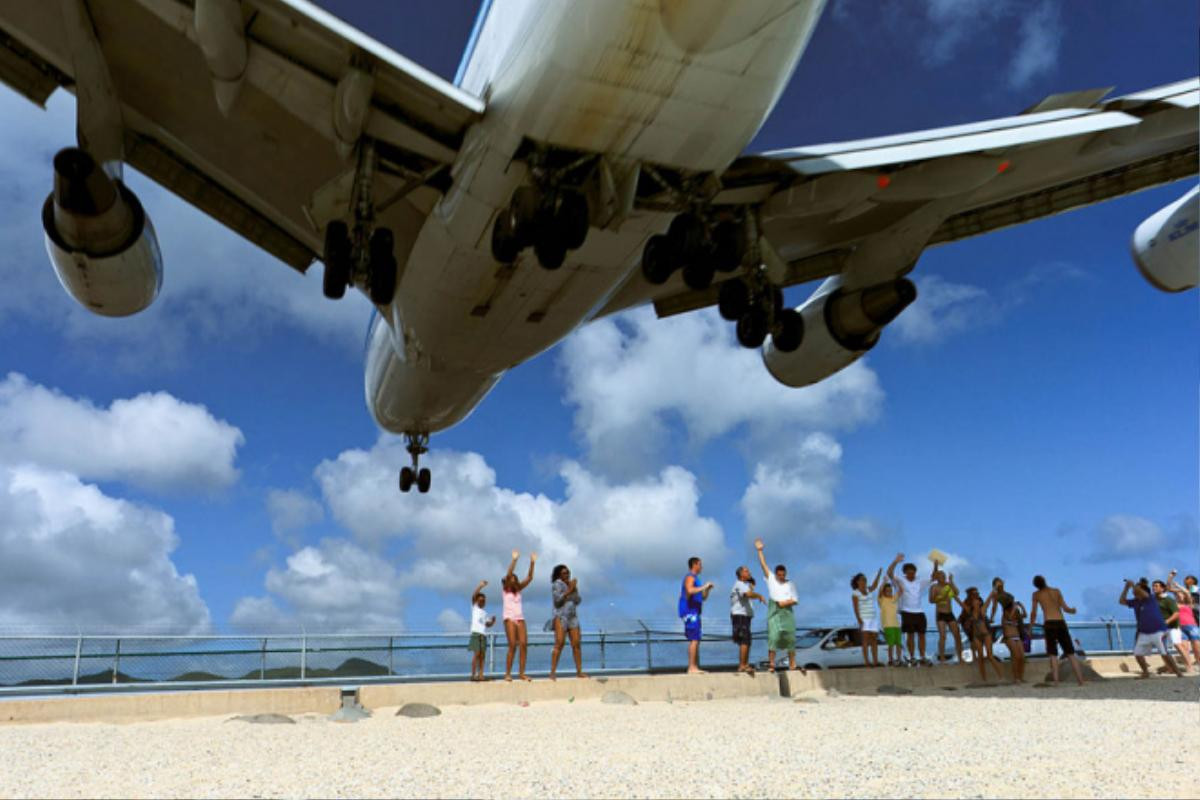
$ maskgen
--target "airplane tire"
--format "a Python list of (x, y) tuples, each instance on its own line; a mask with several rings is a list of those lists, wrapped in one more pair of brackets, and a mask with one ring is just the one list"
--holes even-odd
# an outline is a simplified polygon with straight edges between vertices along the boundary
[(723, 222), (715, 227), (712, 234), (713, 246), (712, 258), (716, 270), (722, 272), (730, 272), (737, 269), (744, 259), (745, 249), (739, 225), (731, 222)]
[(720, 286), (718, 304), (718, 309), (721, 316), (728, 321), (735, 321), (743, 315), (750, 305), (750, 296), (749, 289), (743, 281), (738, 279), (726, 280)]
[(676, 264), (675, 258), (676, 254), (669, 237), (662, 235), (654, 235), (647, 242), (643, 251), (642, 266), (642, 272), (647, 281), (655, 285), (660, 285), (666, 282), (674, 271)]
[(540, 217), (541, 193), (533, 186), (521, 186), (515, 190), (509, 206), (510, 222), (510, 229), (519, 249), (535, 244), (538, 238)]
[(350, 252), (351, 248), (347, 224), (339, 219), (328, 222), (325, 231), (323, 253), (324, 270), (323, 281), (323, 293), (327, 298), (338, 299), (344, 296), (350, 278)]
[(742, 346), (751, 349), (760, 347), (765, 340), (768, 331), (767, 316), (760, 308), (749, 308), (738, 320), (736, 326), (736, 335), (739, 342)]
[(416, 480), (416, 484), (419, 492), (423, 494), (429, 491), (431, 484), (431, 471), (427, 468), (421, 468), (417, 474)]
[(704, 254), (703, 240), (704, 236), (704, 225), (697, 216), (688, 212), (680, 214), (673, 219), (667, 233), (680, 257), (685, 262), (690, 262), (702, 259)]
[(534, 250), (540, 264), (544, 268), (548, 270), (556, 270), (561, 267), (565, 259), (567, 248), (559, 232), (550, 227), (541, 231), (534, 245)]
[(491, 251), (494, 259), (500, 263), (509, 264), (515, 261), (520, 252), (521, 248), (513, 229), (513, 215), (509, 209), (505, 209), (498, 214), (494, 223), (491, 240)]
[(413, 468), (406, 466), (401, 469), (399, 476), (399, 488), (401, 492), (407, 493), (412, 487), (416, 479)]
[(554, 219), (554, 225), (559, 231), (568, 250), (573, 250), (583, 246), (589, 231), (590, 222), (587, 198), (579, 191), (568, 189), (560, 192)]
[(715, 272), (712, 263), (706, 258), (702, 257), (686, 264), (683, 268), (682, 272), (684, 283), (691, 289), (697, 291), (705, 290), (711, 285)]
[(780, 351), (786, 353), (793, 352), (798, 349), (803, 339), (804, 329), (803, 317), (795, 309), (783, 309), (776, 318), (776, 330), (771, 334), (774, 347)]
[(372, 234), (369, 245), (370, 254), (368, 284), (368, 294), (373, 304), (386, 305), (391, 302), (395, 293), (397, 276), (397, 263), (394, 253), (394, 237), (389, 228), (377, 228)]

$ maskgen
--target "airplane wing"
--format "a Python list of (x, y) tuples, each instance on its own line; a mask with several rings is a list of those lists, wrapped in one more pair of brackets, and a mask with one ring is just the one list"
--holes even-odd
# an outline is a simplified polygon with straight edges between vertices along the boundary
[[(484, 112), (483, 102), (374, 41), (304, 0), (187, 0), (90, 0), (81, 6), (90, 19), (119, 104), (125, 162), (301, 272), (320, 255), (324, 223), (347, 212), (355, 163), (353, 148), (361, 136), (369, 137), (379, 157), (373, 195), (390, 200), (379, 218), (395, 231), (398, 251), (407, 251), (406, 236), (414, 237), (446, 179), (467, 127)], [(7, 2), (0, 5), (0, 80), (40, 106), (60, 85), (78, 95), (86, 79), (76, 67), (79, 50), (63, 20), (69, 3)]]
[[(1052, 95), (1018, 116), (893, 136), (791, 149), (741, 157), (723, 174), (713, 203), (757, 207), (762, 254), (774, 284), (787, 286), (841, 274), (844, 286), (866, 286), (907, 273), (925, 247), (963, 239), (1062, 212), (1197, 174), (1200, 79), (1192, 79), (1104, 101), (1105, 89)], [(638, 270), (600, 314), (651, 302), (662, 317), (716, 304), (720, 283), (701, 291), (687, 289), (678, 273), (662, 286), (650, 285)]]

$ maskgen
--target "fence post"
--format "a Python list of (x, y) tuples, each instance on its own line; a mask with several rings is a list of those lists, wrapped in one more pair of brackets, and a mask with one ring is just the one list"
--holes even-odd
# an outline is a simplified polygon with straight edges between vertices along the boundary
[(606, 668), (605, 638), (605, 632), (601, 627), (600, 632), (600, 667), (602, 671)]
[(120, 659), (120, 640), (119, 638), (115, 640), (115, 647), (114, 662), (112, 670), (112, 683), (116, 684), (118, 681), (117, 677), (119, 669)]
[(265, 670), (268, 640), (265, 637), (261, 639), (261, 651), (260, 674), (260, 680), (265, 680)]
[(395, 674), (394, 667), (394, 637), (389, 637), (388, 642), (388, 672), (389, 676), (393, 676)]
[(306, 633), (302, 633), (300, 660), (300, 678), (303, 680), (306, 676), (306, 649), (307, 651)]
[(1112, 625), (1113, 619), (1104, 620), (1108, 642), (1108, 649), (1113, 651), (1113, 638)]
[(487, 633), (489, 648), (489, 665), (488, 669), (490, 675), (495, 673), (495, 647), (496, 633)]
[(72, 686), (78, 685), (78, 680), (80, 669), (82, 642), (82, 635), (77, 636), (77, 644), (75, 654), (73, 670)]
[(652, 652), (650, 634), (649, 628), (640, 619), (636, 621), (643, 630), (645, 640), (645, 644), (647, 664), (647, 672), (652, 671)]

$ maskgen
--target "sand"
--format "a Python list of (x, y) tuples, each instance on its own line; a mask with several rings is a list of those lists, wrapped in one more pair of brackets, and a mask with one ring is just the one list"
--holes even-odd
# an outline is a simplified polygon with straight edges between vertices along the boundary
[(9, 797), (309, 797), (638, 797), (887, 796), (1194, 797), (1200, 758), (1194, 735), (1200, 712), (1198, 679), (1162, 678), (1143, 681), (1120, 677), (1085, 687), (919, 690), (910, 696), (819, 696), (806, 702), (775, 698), (611, 705), (594, 700), (510, 705), (446, 706), (440, 716), (418, 720), (395, 716), (396, 709), (378, 709), (370, 720), (341, 725), (316, 715), (300, 715), (294, 725), (258, 725), (215, 718), (121, 724), (75, 723), (0, 726), (0, 796)]

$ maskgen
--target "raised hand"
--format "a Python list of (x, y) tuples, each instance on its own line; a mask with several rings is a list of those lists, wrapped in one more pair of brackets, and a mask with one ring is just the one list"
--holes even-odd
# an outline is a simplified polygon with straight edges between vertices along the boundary
[(487, 580), (482, 580), (480, 583), (480, 588), (485, 587), (489, 584)]
[(536, 561), (538, 557), (536, 552), (534, 552), (530, 554), (530, 559), (531, 563), (536, 562)]
[(516, 549), (512, 549), (511, 554), (512, 560), (516, 561), (519, 557), (519, 551)]
[(761, 552), (764, 548), (764, 544), (761, 538), (756, 538), (754, 541), (754, 546), (756, 550)]

